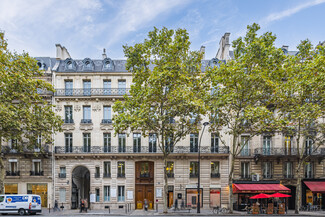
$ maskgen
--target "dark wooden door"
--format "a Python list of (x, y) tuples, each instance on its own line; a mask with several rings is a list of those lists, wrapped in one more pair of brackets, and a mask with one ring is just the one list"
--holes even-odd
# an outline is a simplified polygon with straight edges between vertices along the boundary
[(168, 192), (168, 206), (169, 208), (173, 206), (173, 192)]
[(146, 185), (146, 188), (145, 197), (148, 201), (149, 209), (153, 209), (154, 205), (154, 186), (152, 185)]
[(143, 208), (144, 194), (144, 187), (146, 186), (140, 185), (136, 185), (136, 198), (135, 196), (136, 202), (135, 200), (136, 204), (136, 208), (138, 209), (142, 209)]

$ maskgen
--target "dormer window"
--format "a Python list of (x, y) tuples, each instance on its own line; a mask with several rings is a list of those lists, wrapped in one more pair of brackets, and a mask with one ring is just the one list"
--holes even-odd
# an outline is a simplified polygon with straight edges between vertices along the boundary
[(214, 58), (209, 61), (209, 66), (212, 67), (219, 67), (220, 65), (219, 60), (216, 58)]
[(103, 71), (110, 71), (114, 69), (114, 65), (113, 61), (109, 58), (105, 58), (103, 61), (103, 68), (102, 66)]
[(73, 69), (73, 66), (71, 61), (68, 61), (67, 64), (67, 68), (69, 69)]
[(110, 61), (106, 61), (104, 65), (104, 68), (107, 69), (111, 68), (111, 64)]
[(45, 70), (46, 64), (42, 62), (37, 62), (37, 66), (38, 65), (40, 70)]
[(70, 58), (69, 58), (65, 60), (65, 70), (72, 71), (72, 70), (75, 71), (76, 69), (76, 64), (74, 60)]
[(94, 65), (93, 61), (89, 58), (85, 58), (83, 61), (83, 70), (86, 71), (92, 71), (94, 69)]

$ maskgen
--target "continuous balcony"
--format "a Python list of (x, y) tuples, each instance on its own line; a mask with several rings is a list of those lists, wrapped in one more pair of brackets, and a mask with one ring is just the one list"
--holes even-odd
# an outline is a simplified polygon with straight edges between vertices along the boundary
[[(66, 154), (64, 153), (70, 154), (68, 153), (75, 154), (96, 154), (105, 153), (124, 154), (128, 154), (132, 153), (137, 154), (142, 153), (153, 154), (152, 149), (151, 149), (147, 146), (142, 146), (137, 149), (135, 153), (134, 148), (133, 146), (120, 147), (118, 146), (72, 146), (74, 147), (69, 146), (65, 147), (66, 146), (56, 146), (55, 149), (55, 153), (58, 154)], [(218, 150), (213, 150), (208, 146), (203, 146), (205, 147), (201, 147), (201, 154), (208, 154), (219, 155), (217, 154), (228, 155), (229, 151), (228, 147), (221, 147), (220, 146)], [(190, 147), (188, 146), (176, 146), (175, 145), (174, 150), (171, 154), (193, 154), (197, 155), (197, 153), (191, 153), (190, 151)], [(162, 153), (159, 147), (156, 151), (155, 153), (160, 154)], [(214, 152), (217, 151), (219, 152)]]
[(43, 154), (48, 153), (46, 154), (50, 153), (50, 149), (49, 145), (42, 145), (42, 147), (40, 148), (27, 148), (27, 147), (23, 145), (25, 147), (13, 148), (12, 148), (8, 146), (3, 146), (1, 150), (1, 153), (8, 154), (32, 154), (39, 153)]
[(65, 97), (80, 97), (99, 96), (122, 96), (126, 94), (129, 95), (130, 88), (109, 88), (111, 89), (103, 88), (88, 88), (90, 89), (84, 88), (74, 88), (72, 89), (56, 89), (56, 91), (54, 94), (54, 96)]
[[(263, 156), (297, 156), (298, 154), (298, 149), (296, 148), (289, 148), (291, 149), (283, 148), (257, 148), (254, 150), (254, 154), (256, 155)], [(304, 155), (312, 155), (314, 156), (325, 155), (325, 150), (324, 148), (320, 148), (318, 149), (309, 149), (305, 150)]]

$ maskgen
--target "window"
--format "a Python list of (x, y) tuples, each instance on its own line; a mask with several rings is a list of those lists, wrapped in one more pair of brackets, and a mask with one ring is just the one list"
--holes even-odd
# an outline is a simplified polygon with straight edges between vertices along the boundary
[(104, 95), (111, 95), (111, 80), (105, 80), (103, 81)]
[(64, 188), (60, 188), (59, 193), (59, 202), (61, 203), (66, 202), (66, 189)]
[(249, 142), (249, 137), (243, 136), (241, 138), (241, 144), (242, 148), (241, 152), (241, 156), (248, 156), (250, 155)]
[(307, 138), (305, 142), (305, 151), (306, 155), (311, 155), (313, 152), (313, 140), (311, 138)]
[(72, 133), (66, 133), (64, 134), (65, 136), (65, 152), (68, 153), (72, 153), (72, 146), (73, 148), (72, 143)]
[(211, 162), (211, 178), (218, 178), (220, 177), (219, 168), (219, 162)]
[(112, 123), (111, 112), (111, 106), (104, 106), (103, 109), (103, 118), (102, 123), (106, 124), (111, 123)]
[(166, 138), (165, 143), (165, 151), (170, 152), (168, 153), (172, 153), (174, 148), (173, 145), (173, 138), (174, 137), (170, 136)]
[(37, 135), (37, 138), (36, 143), (34, 149), (35, 152), (39, 152), (41, 147), (42, 141), (42, 136), (41, 135)]
[(100, 202), (100, 189), (98, 188), (95, 189), (96, 198), (96, 202)]
[(291, 152), (292, 149), (291, 148), (292, 141), (292, 137), (290, 136), (285, 136), (284, 141), (285, 154), (284, 152), (285, 155), (289, 155), (293, 154)]
[(104, 202), (109, 202), (110, 200), (110, 186), (104, 186)]
[(272, 178), (272, 162), (263, 162), (263, 178), (268, 179)]
[(305, 178), (313, 178), (313, 162), (306, 162), (305, 167)]
[(84, 152), (90, 152), (91, 150), (91, 137), (90, 133), (83, 133), (83, 142)]
[(270, 136), (264, 136), (263, 139), (263, 155), (271, 155), (271, 145), (272, 137)]
[(119, 178), (125, 178), (125, 163), (124, 161), (121, 161), (117, 162), (118, 169), (117, 173), (118, 171), (117, 176)]
[(89, 80), (83, 80), (83, 91), (85, 96), (90, 96), (91, 94), (91, 81)]
[(241, 175), (242, 179), (249, 179), (250, 177), (249, 167), (249, 165), (250, 167), (249, 162), (241, 162)]
[(41, 160), (37, 159), (33, 160), (32, 164), (32, 168), (33, 170), (31, 171), (31, 175), (34, 176), (42, 176), (43, 174), (43, 172), (41, 168)]
[(12, 149), (18, 149), (18, 140), (16, 139), (11, 139), (7, 142), (9, 143), (9, 147)]
[(284, 162), (284, 168), (283, 170), (284, 174), (284, 178), (293, 178), (293, 163), (291, 162)]
[(100, 178), (100, 167), (95, 167), (95, 178)]
[(125, 187), (123, 186), (118, 186), (118, 202), (126, 201), (125, 200)]
[(197, 161), (193, 161), (191, 162), (190, 163), (190, 178), (197, 178), (198, 176), (198, 163)]
[(118, 91), (119, 95), (124, 95), (126, 92), (126, 80), (118, 80)]
[(9, 171), (6, 172), (6, 175), (9, 176), (19, 176), (20, 174), (20, 172), (18, 170), (18, 163), (17, 159), (9, 159)]
[(190, 152), (198, 152), (198, 134), (190, 134)]
[(59, 179), (60, 178), (66, 178), (66, 167), (60, 167)]
[(104, 170), (103, 177), (106, 178), (110, 178), (111, 176), (111, 162), (104, 162)]
[(170, 161), (168, 161), (167, 164), (167, 168), (166, 169), (167, 173), (167, 177), (169, 178), (173, 178), (174, 176), (174, 162)]
[(211, 136), (211, 153), (219, 153), (219, 138), (217, 134), (216, 133), (212, 133)]
[(119, 140), (118, 147), (118, 152), (126, 152), (126, 135), (124, 134), (119, 134), (118, 136)]
[(91, 123), (91, 107), (89, 106), (83, 106), (83, 118), (81, 122), (82, 123)]
[(198, 115), (193, 113), (190, 113), (190, 118), (191, 116), (190, 121), (190, 123), (193, 124), (197, 121), (198, 117)]
[(141, 134), (139, 133), (133, 133), (133, 152), (136, 153), (140, 153), (141, 151)]
[(4, 194), (18, 194), (18, 184), (14, 183), (8, 183), (4, 184)]
[[(71, 80), (65, 80), (65, 95), (68, 96), (72, 96), (73, 94), (73, 81)], [(71, 65), (72, 67), (72, 64)]]
[(104, 146), (104, 152), (111, 152), (111, 133), (105, 133), (103, 134)]
[(154, 154), (157, 150), (157, 134), (153, 133), (152, 133), (150, 134), (149, 135), (149, 151), (150, 153), (154, 152)]
[(149, 178), (150, 176), (149, 167), (149, 163), (147, 162), (142, 162), (140, 165), (140, 177), (143, 178)]
[(73, 111), (72, 106), (64, 106), (65, 114), (65, 118), (64, 116), (65, 120), (64, 118), (64, 123), (73, 123)]

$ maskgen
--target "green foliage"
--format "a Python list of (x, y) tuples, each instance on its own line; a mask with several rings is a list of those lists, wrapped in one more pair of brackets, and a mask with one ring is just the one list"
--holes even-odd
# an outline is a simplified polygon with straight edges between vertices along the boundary
[(7, 47), (7, 42), (4, 38), (4, 33), (0, 32), (0, 117), (0, 139), (18, 139), (20, 145), (16, 148), (22, 149), (22, 141), (27, 144), (27, 148), (34, 147), (38, 135), (41, 135), (43, 142), (50, 143), (52, 138), (52, 133), (60, 130), (62, 119), (52, 111), (51, 102), (47, 100), (42, 96), (38, 94), (38, 90), (50, 91), (55, 92), (51, 84), (41, 79), (44, 72), (38, 70), (37, 61), (26, 53), (19, 54), (15, 52), (10, 52)]
[(131, 130), (140, 130), (145, 136), (149, 133), (157, 133), (159, 146), (166, 157), (169, 153), (169, 149), (165, 149), (165, 138), (172, 138), (172, 147), (189, 133), (198, 131), (198, 125), (200, 125), (201, 115), (205, 113), (205, 109), (203, 101), (203, 97), (206, 93), (204, 80), (201, 79), (201, 62), (202, 54), (196, 51), (190, 51), (190, 44), (187, 30), (179, 29), (175, 31), (164, 28), (159, 30), (155, 27), (153, 31), (149, 32), (148, 37), (144, 42), (133, 46), (124, 46), (124, 53), (127, 58), (126, 69), (132, 72), (133, 82), (130, 92), (130, 96), (124, 96), (124, 100), (116, 102), (113, 109), (119, 114), (113, 117), (116, 132)]

